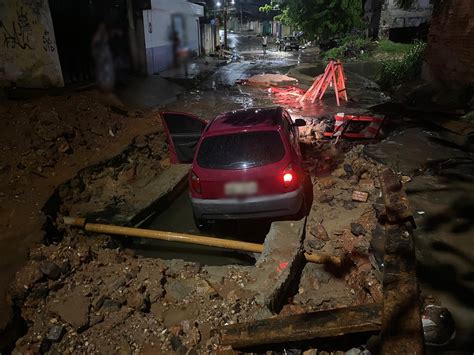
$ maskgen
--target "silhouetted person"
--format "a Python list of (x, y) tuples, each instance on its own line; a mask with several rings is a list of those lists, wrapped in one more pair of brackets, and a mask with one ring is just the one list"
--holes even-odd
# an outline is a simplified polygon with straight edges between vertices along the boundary
[(103, 22), (98, 28), (92, 39), (92, 54), (95, 64), (95, 71), (97, 84), (100, 89), (107, 92), (111, 92), (114, 88), (115, 84), (115, 80), (114, 63), (109, 41), (109, 34), (106, 26)]

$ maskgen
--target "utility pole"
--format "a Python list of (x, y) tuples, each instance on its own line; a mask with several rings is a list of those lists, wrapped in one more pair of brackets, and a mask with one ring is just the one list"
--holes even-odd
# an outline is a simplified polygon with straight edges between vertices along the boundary
[(240, 11), (240, 32), (242, 32), (243, 22), (243, 13), (242, 6), (241, 4)]
[[(226, 49), (228, 48), (227, 33), (227, 21), (229, 6), (229, 0), (223, 0), (223, 11), (224, 31), (224, 48)], [(232, 7), (231, 10), (235, 10), (233, 7), (234, 4), (235, 6), (235, 0), (230, 0), (230, 3)], [(221, 7), (221, 1), (219, 0), (217, 2), (217, 6), (218, 8)]]
[(224, 48), (227, 49), (228, 49), (227, 34), (227, 7), (228, 3), (227, 0), (224, 0)]

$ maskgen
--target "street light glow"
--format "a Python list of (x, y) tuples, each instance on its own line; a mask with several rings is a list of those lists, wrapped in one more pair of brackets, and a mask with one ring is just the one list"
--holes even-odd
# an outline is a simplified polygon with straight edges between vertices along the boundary
[(234, 5), (235, 4), (235, 0), (231, 0), (231, 4)]
[(221, 6), (221, 2), (219, 1), (217, 1), (216, 6), (219, 7)]

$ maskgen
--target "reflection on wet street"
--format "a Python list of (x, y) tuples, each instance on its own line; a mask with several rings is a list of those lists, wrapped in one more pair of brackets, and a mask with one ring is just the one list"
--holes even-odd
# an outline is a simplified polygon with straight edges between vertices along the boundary
[[(213, 73), (199, 84), (197, 88), (186, 93), (175, 102), (166, 106), (166, 110), (192, 113), (204, 119), (211, 119), (223, 112), (243, 108), (275, 105), (272, 98), (265, 88), (240, 85), (235, 83), (258, 74), (286, 74), (298, 79), (300, 88), (307, 89), (312, 83), (315, 77), (324, 71), (326, 64), (318, 60), (318, 54), (313, 48), (296, 51), (278, 51), (276, 44), (270, 44), (265, 55), (263, 53), (260, 37), (233, 34), (229, 34), (228, 39), (233, 55), (227, 64), (221, 66)], [(372, 81), (378, 70), (377, 64), (371, 62), (345, 63), (349, 96), (349, 103), (343, 103), (340, 107), (336, 106), (334, 95), (329, 89), (321, 104), (316, 105), (310, 104), (298, 109), (289, 109), (290, 113), (306, 117), (330, 116), (336, 113), (345, 111), (358, 112), (364, 111), (367, 107), (385, 102), (387, 98), (383, 95), (376, 84)]]

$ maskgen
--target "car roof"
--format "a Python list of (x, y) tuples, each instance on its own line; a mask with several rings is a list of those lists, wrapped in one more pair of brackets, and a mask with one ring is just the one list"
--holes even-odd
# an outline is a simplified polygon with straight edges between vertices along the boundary
[(224, 133), (228, 133), (246, 130), (259, 130), (278, 129), (281, 124), (283, 111), (282, 107), (276, 106), (278, 107), (256, 108), (252, 108), (232, 111), (220, 114), (215, 119), (210, 122), (206, 128), (205, 133), (213, 134), (219, 132)]

